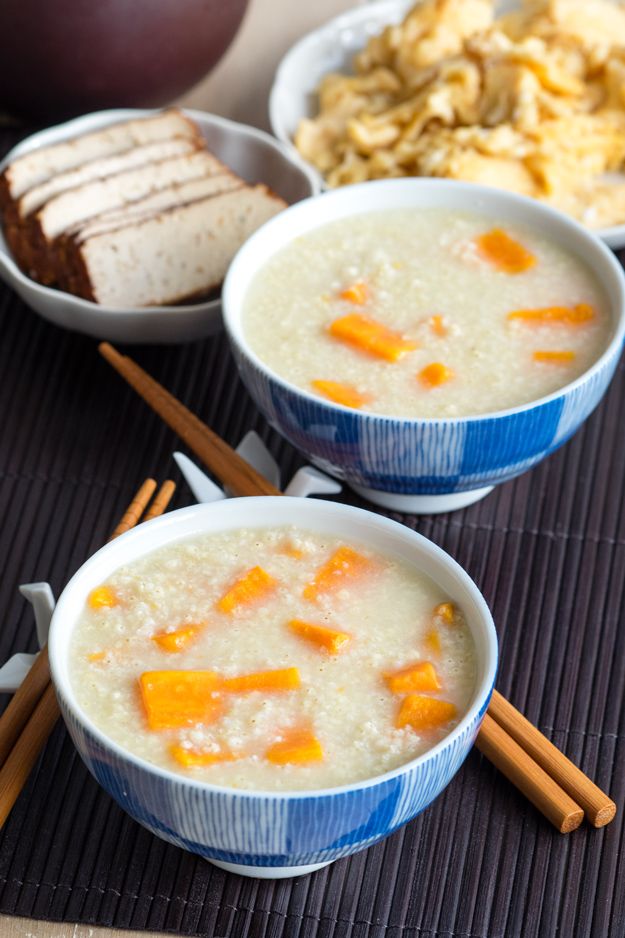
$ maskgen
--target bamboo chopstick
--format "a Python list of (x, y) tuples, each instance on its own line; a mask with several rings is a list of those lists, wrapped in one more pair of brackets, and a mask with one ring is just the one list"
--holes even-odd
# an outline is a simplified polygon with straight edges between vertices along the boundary
[[(617, 812), (615, 803), (575, 766), (504, 698), (495, 691), (475, 744), (492, 763), (564, 834), (579, 826), (585, 813), (590, 823), (597, 827), (607, 824)], [(223, 484), (237, 495), (282, 495), (280, 491), (270, 484), (230, 447), (130, 358), (120, 355), (109, 343), (100, 343), (99, 352), (137, 392), (187, 444)]]
[(232, 493), (239, 496), (262, 495), (281, 495), (279, 491), (197, 417), (153, 379), (130, 358), (119, 354), (109, 343), (104, 342), (99, 345), (100, 353), (155, 411), (184, 441), (220, 480), (227, 479), (227, 484)]
[[(0, 828), (7, 818), (60, 714), (53, 687), (50, 680), (47, 644), (41, 650), (29, 672), (0, 718)], [(117, 537), (137, 524), (156, 487), (154, 480), (147, 479), (124, 514), (109, 540)], [(151, 510), (150, 517), (155, 517), (165, 511), (175, 490), (175, 483), (168, 479), (159, 490)]]
[(492, 697), (488, 712), (492, 717), (557, 783), (563, 789), (582, 807), (588, 821), (597, 828), (607, 825), (616, 815), (616, 804), (530, 722), (505, 698), (495, 690)]

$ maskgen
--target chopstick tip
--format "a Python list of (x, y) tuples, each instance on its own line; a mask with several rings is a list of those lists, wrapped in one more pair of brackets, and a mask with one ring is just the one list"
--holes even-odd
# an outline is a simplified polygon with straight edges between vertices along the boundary
[(614, 818), (617, 812), (617, 806), (613, 801), (609, 801), (605, 806), (601, 808), (596, 812), (595, 816), (590, 819), (592, 824), (596, 828), (600, 828), (611, 822)]

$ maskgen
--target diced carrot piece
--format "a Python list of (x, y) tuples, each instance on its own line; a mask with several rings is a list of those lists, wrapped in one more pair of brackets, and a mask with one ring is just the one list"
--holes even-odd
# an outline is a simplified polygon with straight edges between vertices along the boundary
[(288, 624), (289, 629), (301, 638), (327, 650), (331, 654), (335, 655), (342, 651), (349, 642), (352, 636), (348, 633), (332, 629), (327, 627), (297, 619), (293, 619)]
[(447, 326), (445, 324), (444, 317), (438, 314), (430, 317), (429, 324), (431, 329), (434, 334), (440, 337), (446, 336), (448, 332)]
[(433, 362), (426, 366), (420, 371), (418, 376), (422, 384), (431, 387), (436, 387), (450, 380), (454, 377), (454, 371), (440, 362)]
[(313, 601), (321, 594), (332, 591), (344, 585), (346, 580), (355, 578), (361, 575), (372, 567), (372, 563), (368, 558), (347, 546), (340, 546), (332, 555), (319, 569), (313, 581), (305, 586), (302, 594), (305, 599)]
[(402, 701), (396, 720), (396, 728), (402, 728), (408, 726), (417, 731), (426, 731), (443, 726), (451, 721), (457, 715), (457, 709), (453, 703), (441, 700), (437, 698), (415, 694), (409, 694)]
[(434, 617), (440, 619), (447, 624), (453, 623), (456, 614), (455, 605), (451, 602), (442, 602), (435, 607), (433, 613)]
[(396, 672), (385, 672), (384, 678), (390, 691), (394, 693), (403, 694), (418, 691), (436, 691), (441, 689), (441, 684), (433, 664), (428, 661), (414, 663)]
[(139, 679), (142, 699), (150, 729), (158, 730), (183, 727), (197, 723), (212, 723), (223, 713), (223, 703), (218, 693), (221, 681), (218, 675), (212, 671), (174, 670), (143, 672)]
[(229, 678), (221, 678), (221, 688), (224, 692), (235, 693), (244, 693), (254, 691), (287, 691), (299, 688), (301, 684), (299, 669), (295, 667), (271, 670), (240, 675)]
[(285, 733), (283, 739), (269, 747), (265, 754), (266, 759), (275, 764), (282, 765), (291, 763), (296, 764), (305, 764), (311, 762), (323, 760), (323, 750), (320, 742), (310, 729), (294, 729)]
[(553, 324), (578, 325), (592, 320), (596, 314), (594, 307), (584, 302), (570, 307), (564, 306), (556, 306), (515, 310), (509, 313), (507, 319), (512, 320), (519, 320), (531, 324)]
[(275, 588), (278, 582), (259, 566), (255, 566), (245, 573), (221, 598), (217, 604), (219, 609), (223, 612), (229, 614), (236, 610), (240, 605), (248, 605), (263, 598)]
[(431, 653), (437, 656), (441, 655), (441, 642), (439, 633), (437, 629), (433, 628), (426, 635), (424, 639), (424, 644)]
[(371, 400), (371, 396), (363, 393), (351, 385), (343, 383), (320, 379), (311, 381), (312, 386), (321, 394), (330, 400), (341, 405), (358, 409)]
[(113, 590), (107, 586), (100, 586), (92, 590), (88, 598), (88, 604), (92, 609), (107, 608), (113, 607), (119, 604), (119, 599)]
[(342, 299), (357, 305), (365, 305), (369, 298), (369, 290), (367, 284), (363, 281), (357, 281), (340, 292), (339, 296)]
[(223, 749), (216, 751), (200, 751), (193, 749), (187, 749), (178, 744), (175, 744), (170, 747), (170, 752), (173, 758), (180, 764), (185, 767), (206, 766), (235, 760), (239, 757), (227, 749)]
[(201, 631), (200, 626), (189, 626), (182, 627), (174, 631), (158, 633), (152, 636), (152, 640), (163, 650), (170, 653), (175, 653), (183, 651), (198, 635)]
[(331, 335), (351, 345), (359, 350), (391, 362), (396, 362), (408, 352), (417, 348), (417, 343), (390, 329), (373, 319), (355, 313), (349, 314), (334, 321), (328, 329)]
[(569, 363), (575, 359), (576, 355), (574, 351), (568, 350), (564, 351), (544, 350), (534, 351), (533, 356), (534, 360), (541, 363), (556, 364), (565, 364)]
[(294, 545), (290, 542), (284, 542), (277, 548), (278, 552), (286, 556), (290, 557), (294, 559), (301, 559), (304, 555), (304, 551)]
[(506, 273), (511, 274), (521, 273), (536, 265), (536, 257), (519, 242), (509, 236), (504, 230), (495, 228), (477, 238), (477, 245), (482, 255), (496, 267)]
[(87, 660), (92, 663), (100, 662), (106, 658), (106, 651), (99, 651), (91, 653), (87, 656)]

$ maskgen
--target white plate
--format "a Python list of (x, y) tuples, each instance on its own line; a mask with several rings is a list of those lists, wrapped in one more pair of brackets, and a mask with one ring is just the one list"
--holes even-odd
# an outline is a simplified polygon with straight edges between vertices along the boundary
[[(111, 309), (37, 283), (22, 272), (15, 262), (0, 230), (0, 275), (36, 312), (57, 325), (109, 341), (132, 343), (166, 343), (190, 341), (214, 334), (221, 328), (221, 303), (219, 299), (191, 305), (119, 309)], [(210, 149), (225, 163), (249, 183), (263, 182), (290, 204), (320, 192), (318, 177), (302, 160), (269, 135), (254, 128), (199, 111), (184, 110), (200, 127)], [(17, 156), (31, 150), (98, 129), (107, 125), (157, 112), (147, 110), (122, 109), (99, 112), (81, 117), (33, 135), (16, 146), (0, 164), (0, 171)]]
[[(350, 72), (353, 56), (364, 47), (371, 36), (379, 34), (386, 25), (400, 23), (409, 9), (414, 6), (414, 0), (379, 0), (348, 11), (300, 39), (289, 51), (278, 66), (270, 95), (269, 110), (271, 125), (277, 138), (290, 148), (291, 153), (298, 153), (292, 142), (301, 118), (314, 116), (317, 112), (317, 99), (316, 90), (322, 78), (329, 72)], [(625, 224), (592, 231), (614, 249), (625, 247)], [(499, 13), (507, 12), (519, 5), (517, 0), (503, 0), (496, 5)], [(325, 188), (323, 177), (315, 170), (319, 184)]]

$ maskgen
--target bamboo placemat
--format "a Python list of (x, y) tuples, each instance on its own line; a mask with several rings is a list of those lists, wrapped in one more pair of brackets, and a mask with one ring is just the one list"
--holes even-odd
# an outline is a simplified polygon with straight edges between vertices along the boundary
[[(560, 836), (475, 752), (434, 806), (385, 842), (306, 878), (271, 883), (239, 878), (154, 838), (128, 818), (98, 787), (80, 763), (63, 728), (59, 725), (0, 837), (0, 912), (52, 920), (237, 938), (526, 938), (561, 935), (565, 938), (622, 938), (625, 932), (623, 815), (603, 831), (582, 828), (568, 837)], [(625, 372), (622, 364), (606, 400), (574, 439), (546, 462), (462, 513), (403, 521), (446, 548), (473, 576), (492, 607), (501, 640), (500, 689), (614, 797), (621, 809), (625, 803), (625, 631), (620, 624), (625, 584)], [(0, 660), (34, 647), (33, 613), (17, 593), (18, 583), (49, 579), (57, 594), (74, 570), (104, 540), (120, 510), (146, 475), (179, 477), (170, 456), (178, 441), (96, 354), (96, 342), (47, 325), (0, 284), (0, 534), (2, 550)], [(302, 460), (262, 421), (239, 382), (223, 336), (189, 346), (131, 349), (134, 358), (233, 445), (251, 427), (260, 431), (288, 477)], [(177, 504), (193, 500), (181, 484)], [(345, 501), (363, 504), (347, 491)]]

